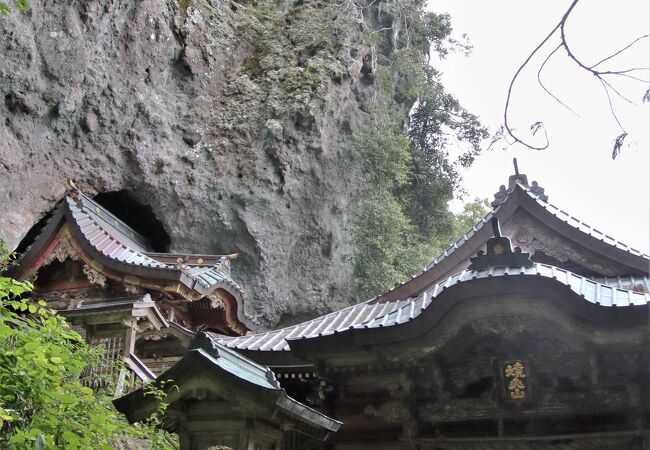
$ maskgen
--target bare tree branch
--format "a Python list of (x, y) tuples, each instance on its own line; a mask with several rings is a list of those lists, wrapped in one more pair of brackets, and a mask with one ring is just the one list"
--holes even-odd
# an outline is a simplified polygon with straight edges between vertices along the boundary
[(574, 114), (578, 117), (582, 118), (577, 112), (563, 102), (556, 96), (548, 90), (541, 80), (541, 73), (547, 63), (554, 54), (561, 48), (562, 48), (562, 44), (558, 44), (558, 45), (547, 57), (541, 65), (537, 73), (538, 82), (544, 91), (561, 105)]
[(616, 122), (623, 133), (627, 134), (616, 114), (612, 103), (611, 97), (608, 90), (607, 86), (601, 78), (598, 79), (601, 83), (605, 92), (608, 102), (610, 110), (611, 113)]
[(590, 69), (593, 69), (604, 62), (609, 60), (617, 56), (625, 51), (641, 40), (650, 36), (646, 34), (637, 38), (628, 45), (625, 47), (619, 50), (613, 54), (605, 58), (604, 58), (595, 64), (590, 67)]
[(646, 70), (650, 70), (650, 67), (635, 67), (637, 68), (632, 68), (624, 70), (616, 71), (597, 71), (598, 74), (603, 75), (619, 75), (628, 73), (633, 71)]
[[(560, 43), (546, 56), (537, 73), (538, 83), (547, 94), (564, 107), (580, 117), (576, 112), (546, 88), (541, 78), (541, 73), (550, 59), (562, 48), (566, 51), (568, 57), (580, 68), (593, 75), (602, 86), (608, 101), (610, 112), (622, 132), (615, 140), (612, 157), (616, 159), (628, 134), (625, 130), (615, 110), (611, 94), (612, 92), (628, 103), (635, 105), (631, 100), (623, 95), (617, 88), (603, 77), (608, 76), (622, 76), (645, 84), (649, 81), (629, 74), (636, 71), (650, 70), (650, 67), (634, 67), (622, 70), (601, 70), (595, 69), (600, 65), (622, 54), (643, 39), (647, 39), (650, 35), (646, 34), (638, 37), (625, 46), (591, 66), (586, 66), (573, 51), (567, 39), (566, 27), (568, 19), (579, 0), (573, 0), (559, 22), (528, 56), (515, 73), (509, 85), (504, 112), (504, 123), (501, 131), (495, 135), (495, 139), (499, 136), (508, 142), (508, 136), (518, 143), (534, 150), (543, 150), (549, 146), (549, 141), (541, 121), (533, 123), (530, 128), (534, 137), (541, 128), (544, 132), (546, 142), (543, 146), (531, 144), (518, 137), (508, 123), (508, 117), (509, 107), (515, 82), (520, 74), (538, 52), (559, 29)], [(643, 101), (650, 101), (650, 88), (643, 97)]]
[(534, 56), (546, 43), (558, 29), (562, 27), (564, 22), (579, 0), (573, 0), (569, 8), (565, 13), (560, 21), (530, 54), (516, 72), (512, 79), (508, 89), (506, 103), (504, 110), (504, 127), (509, 135), (517, 142), (533, 150), (543, 150), (547, 148), (549, 144), (548, 139), (545, 145), (541, 146), (530, 145), (517, 137), (509, 125), (508, 120), (508, 111), (514, 84), (517, 78), (521, 72)]
[(622, 99), (627, 102), (633, 105), (637, 105), (636, 104), (626, 97), (624, 96), (608, 82), (608, 81), (601, 77), (599, 77), (599, 81), (600, 81), (605, 84), (616, 94)]
[(606, 75), (616, 75), (621, 76), (634, 80), (644, 83), (650, 83), (650, 80), (647, 80), (643, 79), (630, 75), (626, 73), (618, 73), (616, 74), (603, 74)]

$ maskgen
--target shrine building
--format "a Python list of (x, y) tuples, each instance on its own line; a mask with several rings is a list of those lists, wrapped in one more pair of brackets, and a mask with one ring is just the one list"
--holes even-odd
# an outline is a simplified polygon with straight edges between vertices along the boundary
[[(59, 311), (88, 342), (104, 348), (104, 362), (92, 369), (91, 384), (102, 383), (116, 366), (114, 362), (124, 361), (125, 369), (117, 376), (132, 383), (150, 381), (181, 358), (196, 330), (212, 331), (222, 336), (244, 335), (254, 325), (245, 317), (243, 308), (244, 292), (230, 277), (230, 261), (237, 255), (216, 255), (161, 253), (153, 251), (149, 240), (69, 182), (68, 192), (51, 213), (45, 222), (35, 229), (35, 237), (8, 270), (7, 275), (16, 279), (33, 281), (34, 296), (45, 299), (49, 307)], [(123, 383), (118, 383), (118, 391), (123, 390)]]

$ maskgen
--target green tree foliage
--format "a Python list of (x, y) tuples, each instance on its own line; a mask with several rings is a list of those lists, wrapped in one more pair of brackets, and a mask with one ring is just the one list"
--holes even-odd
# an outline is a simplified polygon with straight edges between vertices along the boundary
[(491, 208), (489, 201), (485, 198), (475, 198), (474, 200), (465, 204), (462, 212), (454, 216), (454, 221), (450, 237), (451, 239), (455, 239), (466, 233), (483, 218), (487, 215)]
[[(27, 0), (14, 0), (13, 4), (17, 10), (24, 12), (30, 9)], [(12, 9), (10, 5), (5, 2), (0, 2), (0, 16), (4, 16), (10, 13)]]
[(444, 233), (438, 235), (433, 243), (433, 247), (441, 252), (466, 233), (470, 231), (477, 223), (487, 215), (491, 208), (488, 199), (475, 198), (474, 200), (465, 204), (461, 212), (452, 216), (451, 227)]
[[(458, 166), (470, 166), (488, 134), (476, 116), (465, 110), (454, 96), (446, 92), (440, 80), (440, 74), (428, 64), (430, 48), (443, 57), (451, 51), (467, 51), (468, 47), (450, 38), (452, 29), (449, 15), (424, 11), (424, 2), (417, 0), (403, 1), (390, 30), (367, 29), (363, 32), (369, 46), (377, 49), (384, 33), (390, 33), (394, 49), (383, 59), (379, 58), (373, 73), (374, 94), (368, 105), (370, 127), (354, 132), (351, 149), (360, 154), (366, 166), (367, 190), (359, 193), (359, 199), (355, 204), (354, 232), (358, 249), (355, 262), (359, 281), (359, 299), (377, 294), (391, 287), (428, 262), (455, 238), (457, 220), (449, 211), (448, 204), (459, 185)], [(456, 160), (447, 151), (452, 142), (462, 144), (466, 149)]]
[[(174, 448), (163, 433), (151, 426), (131, 427), (113, 407), (108, 392), (96, 392), (83, 385), (81, 377), (87, 367), (98, 362), (101, 356), (101, 348), (92, 348), (54, 311), (47, 309), (44, 301), (33, 301), (26, 297), (32, 289), (31, 284), (0, 276), (0, 449), (52, 449), (56, 448), (75, 449), (102, 449), (125, 448), (127, 441), (132, 449), (136, 441), (145, 442), (147, 448)], [(0, 242), (0, 274), (6, 265), (9, 255)], [(159, 424), (158, 416), (154, 416), (154, 425)]]

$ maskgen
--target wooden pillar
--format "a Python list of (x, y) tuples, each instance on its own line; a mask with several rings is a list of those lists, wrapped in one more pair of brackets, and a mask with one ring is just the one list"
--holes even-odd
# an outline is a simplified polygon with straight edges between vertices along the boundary
[[(135, 343), (137, 335), (137, 329), (136, 318), (132, 317), (130, 321), (126, 322), (122, 322), (127, 326), (125, 333), (125, 336), (123, 349), (122, 362), (123, 362), (125, 358), (128, 358), (130, 354), (134, 353)], [(124, 391), (126, 381), (128, 381), (131, 386), (133, 386), (135, 382), (135, 377), (133, 373), (129, 371), (123, 366), (121, 368), (119, 373), (115, 391), (114, 398), (120, 397)]]

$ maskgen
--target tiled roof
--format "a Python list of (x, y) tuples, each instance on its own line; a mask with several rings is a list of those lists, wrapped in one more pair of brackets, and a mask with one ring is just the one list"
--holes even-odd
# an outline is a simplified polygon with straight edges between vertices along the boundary
[(392, 326), (406, 322), (416, 317), (432, 303), (439, 294), (452, 285), (477, 279), (510, 276), (546, 277), (558, 281), (589, 302), (606, 306), (643, 305), (650, 302), (649, 294), (609, 286), (553, 266), (537, 263), (527, 268), (523, 267), (519, 268), (499, 267), (476, 271), (465, 270), (435, 285), (418, 296), (405, 299), (384, 302), (374, 299), (306, 322), (270, 332), (234, 338), (214, 338), (223, 345), (238, 350), (279, 351), (290, 351), (288, 340), (318, 337), (352, 329)]
[(126, 224), (118, 219), (80, 191), (76, 191), (74, 197), (66, 196), (65, 203), (69, 213), (75, 225), (91, 247), (106, 257), (123, 264), (163, 271), (173, 272), (187, 276), (195, 285), (190, 288), (196, 288), (198, 283), (200, 292), (207, 293), (218, 286), (226, 285), (242, 297), (243, 291), (227, 274), (220, 270), (221, 263), (213, 265), (189, 265), (182, 268), (177, 265), (162, 262), (152, 257), (147, 255), (148, 248), (143, 247), (145, 240)]
[(67, 196), (65, 200), (68, 209), (74, 221), (82, 235), (93, 248), (107, 257), (125, 264), (160, 269), (175, 270), (171, 266), (159, 262), (142, 253), (146, 250), (133, 241), (118, 228), (122, 224), (117, 222), (110, 224), (106, 223), (97, 212), (92, 210), (87, 203), (88, 198), (81, 194), (78, 200)]
[(336, 331), (341, 331), (355, 325), (389, 313), (409, 301), (400, 302), (374, 303), (368, 301), (306, 322), (274, 331), (231, 339), (214, 337), (217, 341), (230, 348), (239, 349), (267, 351), (287, 351), (290, 349), (285, 339), (290, 339), (306, 337), (314, 337)]
[(198, 333), (192, 342), (189, 352), (201, 352), (206, 357), (215, 365), (243, 380), (261, 387), (272, 390), (282, 390), (272, 371), (267, 367), (257, 363), (241, 354), (222, 345), (204, 333)]
[(631, 277), (611, 277), (597, 278), (594, 280), (604, 285), (613, 286), (622, 289), (631, 290), (639, 292), (643, 292), (650, 293), (650, 277)]
[[(617, 249), (646, 260), (646, 266), (650, 265), (650, 255), (643, 253), (595, 229), (552, 204), (540, 198), (534, 189), (522, 184), (515, 184), (512, 188), (506, 191), (505, 195), (498, 205), (483, 218), (474, 225), (469, 231), (454, 242), (437, 257), (415, 274), (394, 288), (377, 296), (389, 299), (404, 295), (405, 290), (409, 290), (408, 286), (419, 279), (433, 273), (438, 269), (442, 269), (438, 275), (432, 275), (430, 280), (424, 281), (424, 284), (429, 284), (461, 261), (454, 257), (457, 250), (464, 246), (479, 232), (485, 233), (485, 227), (489, 225), (493, 217), (499, 217), (501, 210), (505, 208), (511, 198), (518, 192), (531, 199), (555, 217), (584, 234), (607, 244)], [(504, 218), (500, 217), (503, 223)]]
[(650, 295), (605, 285), (557, 267), (544, 264), (533, 264), (533, 266), (516, 268), (502, 267), (490, 268), (479, 271), (465, 270), (436, 285), (410, 301), (410, 303), (386, 315), (364, 323), (354, 326), (354, 328), (375, 328), (396, 325), (407, 322), (418, 316), (439, 294), (452, 285), (478, 279), (509, 276), (539, 276), (556, 280), (566, 286), (578, 295), (591, 303), (607, 306), (623, 307), (633, 305), (644, 305), (650, 302)]
[(541, 206), (559, 219), (584, 233), (604, 242), (612, 246), (638, 256), (650, 259), (650, 255), (642, 252), (594, 228), (556, 206), (548, 202), (544, 201), (532, 192), (530, 188), (522, 185), (517, 185), (522, 189)]
[[(641, 252), (599, 231), (578, 219), (570, 215), (558, 207), (548, 202), (543, 200), (528, 187), (522, 184), (518, 184), (507, 192), (507, 197), (511, 196), (515, 189), (520, 189), (539, 204), (542, 207), (559, 219), (584, 233), (620, 249), (645, 258), (650, 260), (650, 255)], [(491, 211), (465, 234), (449, 246), (442, 254), (437, 257), (422, 270), (416, 276), (440, 263), (447, 257), (466, 242), (478, 231), (491, 222), (492, 216), (495, 216), (505, 203), (507, 199), (506, 197), (493, 211)]]
[(191, 266), (184, 270), (188, 275), (206, 288), (210, 288), (220, 284), (227, 284), (236, 290), (241, 291), (241, 289), (232, 279), (228, 274), (220, 270), (218, 266)]
[(276, 405), (292, 417), (296, 418), (313, 426), (319, 426), (331, 431), (337, 431), (342, 424), (307, 406), (289, 397), (280, 385), (271, 369), (266, 366), (261, 365), (242, 355), (222, 345), (205, 333), (199, 333), (192, 343), (190, 352), (199, 351), (215, 365), (234, 376), (248, 382), (270, 390), (276, 391), (278, 395)]
[(34, 240), (7, 270), (8, 275), (17, 278), (30, 278), (46, 259), (40, 257), (45, 252), (52, 251), (51, 245), (64, 225), (69, 228), (75, 240), (83, 249), (84, 258), (91, 258), (104, 267), (99, 270), (108, 269), (107, 274), (113, 273), (141, 277), (146, 280), (163, 280), (187, 287), (194, 297), (200, 298), (211, 294), (218, 288), (224, 289), (234, 297), (237, 303), (235, 311), (236, 319), (248, 328), (254, 327), (243, 311), (244, 292), (230, 276), (230, 260), (235, 258), (237, 254), (221, 255), (159, 253), (152, 252), (146, 239), (129, 226), (75, 187), (71, 186), (67, 194), (59, 203)]

